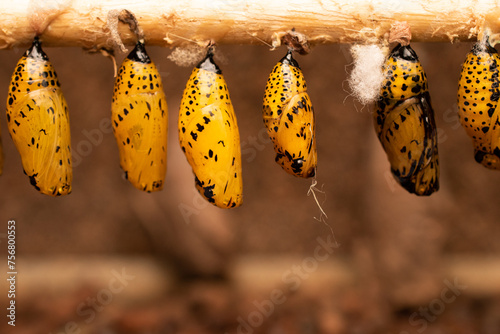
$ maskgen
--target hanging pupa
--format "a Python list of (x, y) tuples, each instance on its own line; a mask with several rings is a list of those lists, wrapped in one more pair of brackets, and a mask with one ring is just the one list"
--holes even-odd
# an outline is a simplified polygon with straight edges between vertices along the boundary
[(391, 171), (396, 180), (409, 192), (418, 195), (429, 195), (439, 189), (439, 172), (437, 138), (437, 134), (433, 110), (431, 106), (426, 75), (415, 52), (409, 45), (405, 46), (398, 44), (392, 51), (384, 65), (384, 74), (385, 80), (381, 89), (374, 114), (375, 127), (380, 141), (388, 157), (391, 167)]
[(263, 119), (269, 136), (273, 143), (276, 154), (275, 161), (287, 172), (293, 175), (306, 178), (314, 176), (317, 165), (317, 157), (315, 131), (315, 119), (313, 107), (308, 93), (304, 76), (298, 64), (292, 55), (292, 50), (289, 50), (285, 56), (276, 64), (269, 76), (266, 87), (263, 102)]
[(498, 102), (500, 96), (499, 83), (500, 85), (499, 74), (500, 58), (497, 52), (489, 43), (487, 36), (483, 42), (476, 43), (468, 54), (463, 64), (458, 87), (458, 113), (460, 121), (467, 134), (472, 140), (474, 148), (474, 157), (477, 162), (490, 169), (500, 170), (500, 126)]
[(68, 108), (54, 69), (47, 56), (42, 49), (39, 38), (35, 37), (32, 45), (20, 59), (12, 76), (7, 99), (7, 125), (12, 139), (21, 157), (24, 171), (29, 178), (32, 185), (43, 194), (55, 196), (70, 194), (71, 190), (72, 174), (70, 132)]
[(240, 206), (242, 202), (242, 178), (239, 130), (227, 86), (221, 71), (213, 60), (213, 51), (210, 47), (205, 58), (194, 68), (185, 88), (180, 107), (178, 126), (180, 144), (192, 169), (195, 176), (195, 185), (200, 194), (211, 203), (221, 208), (231, 208)]
[(119, 150), (121, 168), (125, 171), (125, 176), (137, 189), (149, 192), (162, 190), (165, 178), (167, 159), (168, 109), (160, 74), (146, 52), (143, 41), (139, 40), (134, 48), (123, 62), (118, 72), (115, 82), (111, 108), (112, 114), (111, 118), (114, 133)]

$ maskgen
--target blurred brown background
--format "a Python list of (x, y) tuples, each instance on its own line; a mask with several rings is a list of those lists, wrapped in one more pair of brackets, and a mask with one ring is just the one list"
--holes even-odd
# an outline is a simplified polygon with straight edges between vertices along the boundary
[[(408, 194), (392, 180), (387, 160), (372, 127), (371, 108), (358, 105), (349, 95), (346, 81), (352, 60), (347, 45), (316, 46), (308, 56), (298, 56), (316, 112), (319, 168), (316, 181), (325, 194), (317, 193), (340, 246), (331, 253), (317, 247), (332, 239), (329, 227), (313, 218), (321, 214), (313, 198), (307, 194), (311, 181), (290, 177), (275, 163), (272, 145), (267, 138), (261, 117), (262, 96), (268, 74), (286, 50), (269, 51), (266, 46), (220, 46), (218, 50), (225, 60), (219, 63), (228, 84), (239, 125), (243, 157), (244, 206), (226, 211), (207, 205), (195, 190), (192, 172), (179, 147), (177, 136), (177, 116), (181, 95), (192, 68), (181, 68), (167, 59), (170, 49), (149, 47), (150, 56), (160, 69), (169, 106), (168, 170), (164, 191), (152, 194), (142, 193), (123, 180), (115, 140), (108, 125), (113, 84), (113, 63), (101, 55), (90, 55), (77, 48), (44, 48), (57, 72), (70, 109), (74, 168), (73, 193), (67, 197), (53, 198), (37, 193), (23, 173), (19, 157), (9, 136), (4, 115), (0, 119), (5, 157), (4, 173), (0, 178), (0, 254), (6, 254), (7, 219), (17, 221), (17, 328), (8, 327), (2, 310), (1, 333), (423, 333), (500, 333), (500, 204), (500, 173), (486, 169), (474, 161), (471, 143), (456, 118), (456, 89), (462, 62), (472, 45), (468, 43), (448, 44), (412, 44), (426, 70), (439, 133), (441, 189), (427, 199)], [(11, 74), (24, 49), (0, 51), (0, 101), (5, 101)], [(7, 307), (6, 285), (2, 282), (1, 305)], [(116, 281), (117, 274), (125, 271), (130, 280)], [(6, 273), (6, 255), (0, 261)], [(118, 65), (125, 55), (117, 56)]]

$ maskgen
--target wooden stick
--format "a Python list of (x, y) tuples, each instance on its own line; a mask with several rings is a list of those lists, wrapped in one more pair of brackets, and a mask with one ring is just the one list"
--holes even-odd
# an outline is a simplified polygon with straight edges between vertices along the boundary
[[(41, 36), (45, 46), (79, 46), (90, 48), (110, 47), (110, 34), (106, 25), (107, 11), (126, 9), (134, 13), (145, 33), (147, 44), (166, 46), (175, 46), (186, 43), (185, 38), (203, 42), (211, 39), (220, 44), (263, 44), (259, 39), (271, 43), (276, 35), (294, 28), (307, 36), (310, 44), (363, 42), (381, 39), (394, 21), (407, 21), (411, 27), (412, 41), (443, 42), (474, 39), (485, 25), (497, 33), (500, 29), (500, 8), (496, 0), (458, 0), (442, 1), (420, 0), (213, 0), (159, 0), (143, 1), (121, 0), (51, 0), (35, 1), (45, 12), (56, 11), (61, 7), (66, 7), (48, 26)], [(17, 46), (28, 46), (35, 34), (28, 18), (33, 11), (31, 0), (1, 0), (0, 5), (0, 48), (11, 48)], [(136, 40), (125, 25), (120, 25), (119, 32), (125, 44), (132, 45)]]

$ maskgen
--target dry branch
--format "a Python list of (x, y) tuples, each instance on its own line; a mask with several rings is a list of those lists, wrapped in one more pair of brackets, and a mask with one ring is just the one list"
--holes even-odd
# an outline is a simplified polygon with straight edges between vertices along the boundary
[[(88, 48), (110, 47), (110, 35), (106, 25), (107, 13), (111, 10), (128, 9), (136, 15), (143, 30), (148, 44), (174, 46), (185, 43), (185, 38), (200, 41), (212, 40), (222, 44), (261, 44), (260, 39), (271, 44), (273, 34), (293, 29), (306, 35), (312, 44), (361, 42), (383, 36), (394, 21), (407, 21), (412, 29), (413, 41), (451, 41), (472, 39), (486, 25), (495, 32), (499, 31), (500, 4), (494, 0), (459, 1), (401, 0), (210, 0), (162, 0), (140, 1), (114, 0), (35, 0), (38, 8), (43, 7), (45, 13), (66, 7), (49, 25), (42, 36), (45, 46), (82, 46)], [(32, 9), (30, 0), (0, 0), (0, 48), (29, 45), (35, 33), (28, 19)], [(121, 25), (120, 32), (125, 44), (132, 45), (136, 40), (125, 25)]]

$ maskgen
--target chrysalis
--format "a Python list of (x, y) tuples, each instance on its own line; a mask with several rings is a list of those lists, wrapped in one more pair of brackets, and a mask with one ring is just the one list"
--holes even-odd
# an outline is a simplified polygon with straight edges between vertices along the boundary
[(112, 122), (114, 134), (118, 145), (120, 157), (120, 164), (125, 173), (126, 178), (138, 189), (148, 192), (162, 190), (166, 173), (167, 151), (168, 110), (160, 75), (156, 67), (147, 54), (143, 42), (139, 41), (134, 49), (123, 62), (116, 77), (112, 102)]
[(392, 51), (384, 65), (384, 75), (386, 79), (381, 90), (374, 115), (375, 121), (375, 127), (380, 141), (388, 157), (394, 177), (406, 190), (417, 195), (429, 195), (440, 189), (438, 180), (439, 174), (437, 136), (433, 110), (431, 106), (426, 75), (413, 49), (409, 46), (397, 45)]
[(314, 176), (317, 165), (317, 156), (315, 134), (315, 121), (313, 108), (307, 90), (305, 79), (299, 66), (292, 55), (292, 51), (290, 50), (276, 65), (269, 76), (266, 87), (263, 104), (263, 119), (269, 135), (273, 143), (276, 154), (275, 160), (284, 170), (293, 175), (306, 178)]
[(498, 102), (500, 94), (499, 85), (499, 72), (500, 58), (496, 50), (486, 41), (486, 43), (477, 43), (469, 53), (463, 64), (458, 89), (458, 114), (462, 125), (473, 142), (475, 160), (490, 169), (500, 169), (500, 128)]
[(47, 56), (41, 48), (38, 37), (35, 37), (32, 45), (20, 59), (12, 76), (7, 101), (7, 123), (10, 134), (21, 157), (24, 171), (29, 177), (32, 185), (42, 193), (54, 196), (69, 194), (71, 190), (72, 174), (70, 132), (68, 108), (54, 69)]
[(239, 131), (226, 83), (218, 66), (214, 63), (212, 50), (209, 50), (206, 56), (194, 69), (186, 85), (180, 107), (178, 127), (180, 144), (195, 175), (195, 185), (201, 195), (211, 203), (221, 208), (239, 207), (242, 203), (242, 182), (241, 159)]

